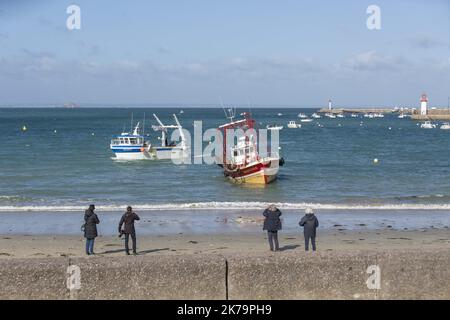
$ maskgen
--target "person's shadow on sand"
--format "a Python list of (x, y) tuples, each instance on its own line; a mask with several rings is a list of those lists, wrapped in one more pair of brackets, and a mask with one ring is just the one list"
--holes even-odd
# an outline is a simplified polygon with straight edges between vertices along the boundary
[[(141, 251), (136, 252), (139, 254), (146, 254), (161, 251), (166, 251), (171, 249), (169, 248), (162, 248), (158, 249), (153, 249)], [(107, 254), (120, 253), (124, 253), (125, 251), (125, 249), (119, 249), (115, 250), (110, 250), (102, 252), (100, 253), (103, 254)]]
[(286, 245), (284, 246), (280, 248), (279, 247), (279, 251), (295, 250), (297, 248), (301, 246), (299, 245)]

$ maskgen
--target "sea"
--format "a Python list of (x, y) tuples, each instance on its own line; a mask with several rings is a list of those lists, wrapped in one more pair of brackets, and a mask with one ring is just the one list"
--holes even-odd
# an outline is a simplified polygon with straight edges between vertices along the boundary
[[(165, 125), (174, 123), (172, 114), (176, 114), (182, 125), (193, 134), (194, 121), (202, 121), (203, 130), (215, 128), (227, 122), (222, 108), (136, 107), (101, 106), (72, 108), (20, 107), (0, 108), (0, 130), (2, 141), (0, 152), (0, 214), (2, 221), (0, 233), (79, 233), (79, 226), (84, 210), (91, 203), (96, 205), (97, 211), (113, 213), (102, 220), (111, 226), (102, 225), (105, 233), (114, 232), (117, 220), (128, 205), (144, 215), (145, 221), (157, 221), (158, 228), (150, 227), (143, 232), (176, 232), (189, 230), (193, 232), (242, 232), (244, 224), (252, 229), (263, 209), (270, 203), (274, 203), (285, 212), (284, 218), (291, 222), (284, 225), (295, 228), (297, 219), (305, 207), (311, 207), (326, 218), (321, 226), (328, 227), (347, 221), (347, 227), (364, 226), (375, 229), (388, 225), (400, 228), (425, 227), (435, 226), (448, 228), (450, 221), (450, 131), (437, 129), (421, 129), (418, 123), (408, 118), (400, 119), (395, 115), (387, 115), (383, 118), (324, 118), (305, 123), (298, 129), (287, 129), (287, 123), (292, 120), (299, 122), (298, 113), (312, 114), (316, 109), (274, 107), (270, 108), (238, 108), (237, 113), (249, 111), (261, 129), (271, 123), (285, 126), (279, 133), (281, 155), (285, 160), (284, 166), (280, 167), (278, 179), (269, 185), (259, 186), (232, 183), (224, 177), (220, 166), (204, 164), (178, 165), (169, 160), (117, 161), (108, 147), (112, 136), (128, 130), (138, 121), (144, 124), (146, 138), (154, 144), (158, 144), (158, 134), (150, 128), (157, 122), (151, 114), (155, 113)], [(224, 224), (223, 221), (238, 221), (233, 224)]]
[(276, 181), (264, 187), (230, 183), (224, 176), (220, 167), (206, 164), (177, 165), (169, 161), (148, 160), (123, 162), (114, 160), (114, 155), (109, 148), (110, 139), (115, 134), (130, 130), (131, 118), (135, 122), (145, 120), (145, 131), (148, 139), (158, 145), (158, 135), (150, 127), (156, 124), (153, 112), (165, 123), (173, 124), (172, 114), (176, 113), (184, 128), (193, 133), (193, 121), (202, 121), (203, 129), (216, 128), (227, 121), (221, 108), (116, 107), (76, 108), (0, 108), (0, 130), (2, 141), (0, 152), (0, 211), (49, 210), (77, 210), (93, 202), (99, 207), (113, 209), (131, 205), (147, 210), (187, 208), (260, 208), (271, 202), (292, 209), (312, 205), (318, 208), (333, 209), (371, 208), (450, 209), (450, 131), (435, 129), (421, 129), (417, 122), (408, 118), (400, 119), (395, 115), (387, 115), (383, 118), (322, 118), (309, 123), (302, 123), (301, 129), (287, 129), (287, 122), (294, 119), (299, 123), (298, 113), (311, 114), (318, 109), (274, 108), (241, 108), (237, 112), (250, 111), (260, 127), (276, 123), (285, 126), (279, 133), (281, 150), (285, 162)]

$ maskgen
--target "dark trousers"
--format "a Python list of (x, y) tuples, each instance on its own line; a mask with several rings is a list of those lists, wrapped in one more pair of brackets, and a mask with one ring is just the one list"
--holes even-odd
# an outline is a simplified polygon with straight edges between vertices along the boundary
[(134, 233), (128, 234), (130, 233), (126, 233), (125, 236), (125, 247), (126, 253), (129, 253), (129, 238), (131, 235), (132, 241), (133, 253), (136, 253), (136, 234)]
[(268, 231), (268, 239), (271, 252), (272, 251), (274, 251), (274, 248), (275, 246), (275, 250), (279, 250), (279, 246), (278, 237), (277, 231)]
[(309, 240), (311, 240), (312, 248), (313, 251), (316, 251), (316, 246), (315, 237), (305, 237), (305, 251), (308, 251), (309, 249)]

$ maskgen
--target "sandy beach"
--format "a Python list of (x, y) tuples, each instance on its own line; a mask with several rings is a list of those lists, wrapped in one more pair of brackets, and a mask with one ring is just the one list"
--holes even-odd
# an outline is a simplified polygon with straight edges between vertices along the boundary
[[(319, 233), (317, 243), (318, 251), (342, 251), (365, 250), (386, 251), (407, 249), (411, 250), (420, 249), (450, 249), (450, 229), (428, 229), (410, 231), (388, 230), (354, 231), (343, 231), (335, 230), (323, 231)], [(237, 253), (254, 254), (269, 253), (266, 235), (263, 231), (258, 234), (189, 234), (146, 236), (138, 237), (138, 254), (144, 255), (215, 254), (233, 254)], [(40, 235), (0, 235), (0, 258), (76, 257), (84, 256), (84, 238), (80, 236), (60, 235), (56, 236)], [(124, 241), (116, 236), (100, 236), (96, 239), (95, 248), (96, 254), (100, 256), (124, 256)], [(299, 252), (304, 251), (303, 237), (301, 233), (288, 233), (280, 232), (279, 236), (281, 251), (275, 254)]]

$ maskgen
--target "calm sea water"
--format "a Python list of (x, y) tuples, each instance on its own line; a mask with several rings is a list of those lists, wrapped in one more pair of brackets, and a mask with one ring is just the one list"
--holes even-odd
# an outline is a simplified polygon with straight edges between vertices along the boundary
[[(129, 204), (143, 208), (212, 208), (216, 207), (243, 208), (258, 207), (267, 202), (283, 203), (287, 207), (294, 208), (310, 203), (327, 208), (362, 208), (367, 207), (390, 208), (450, 208), (450, 131), (420, 129), (414, 121), (390, 116), (380, 119), (353, 118), (316, 120), (312, 123), (304, 123), (301, 129), (288, 129), (286, 125), (289, 120), (298, 120), (298, 112), (313, 113), (314, 109), (252, 109), (253, 117), (264, 127), (269, 123), (282, 123), (285, 127), (280, 133), (282, 154), (286, 161), (277, 181), (263, 188), (232, 184), (223, 178), (221, 169), (214, 165), (175, 165), (168, 161), (116, 162), (108, 146), (111, 136), (129, 128), (131, 113), (137, 119), (142, 119), (145, 111), (147, 131), (153, 143), (157, 143), (157, 136), (148, 126), (156, 123), (150, 116), (154, 112), (165, 122), (172, 122), (171, 113), (178, 113), (181, 109), (163, 108), (87, 108), (67, 109), (45, 108), (2, 108), (0, 112), (0, 130), (2, 141), (0, 152), (0, 210), (44, 209), (48, 210), (77, 209), (91, 203), (114, 209)], [(194, 120), (203, 120), (203, 128), (214, 128), (226, 122), (222, 109), (186, 109), (178, 117), (185, 128), (192, 131)], [(29, 129), (25, 132), (20, 131), (23, 124)], [(373, 162), (374, 158), (380, 159), (376, 166)]]

